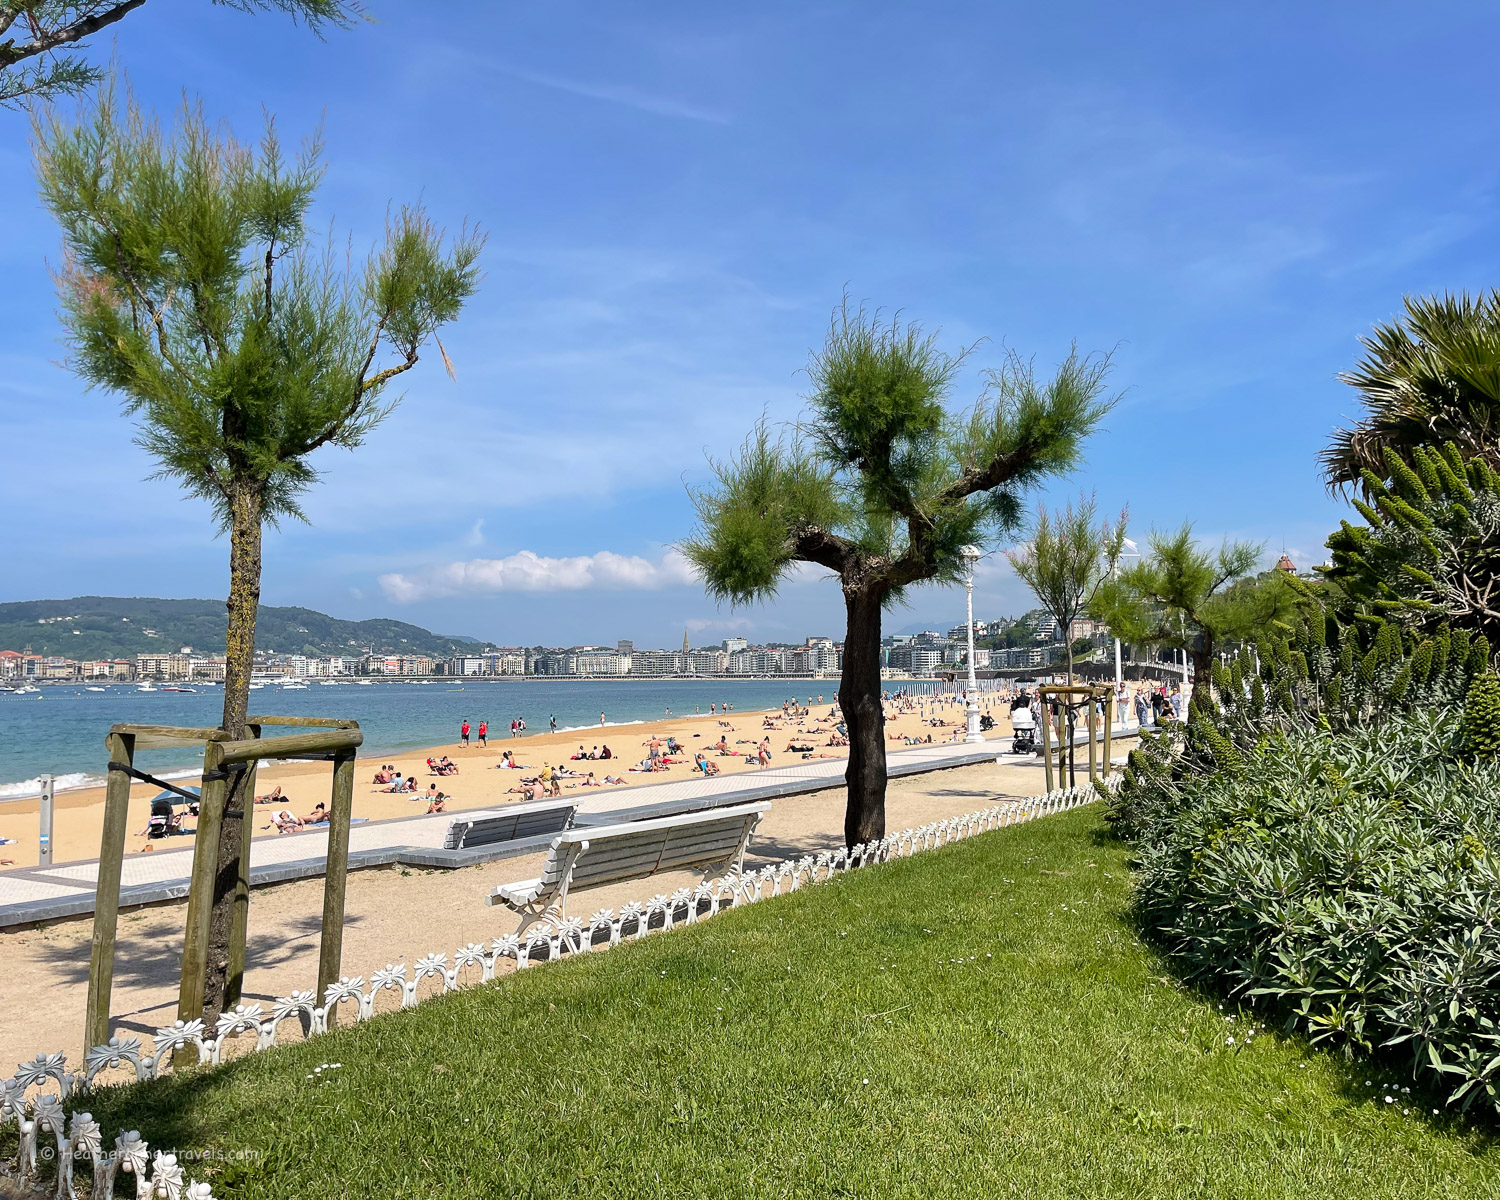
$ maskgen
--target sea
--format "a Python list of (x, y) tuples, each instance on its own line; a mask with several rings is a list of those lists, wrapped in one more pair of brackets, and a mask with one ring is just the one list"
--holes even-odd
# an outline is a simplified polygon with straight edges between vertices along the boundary
[[(442, 681), (309, 682), (305, 690), (269, 684), (251, 693), (251, 714), (332, 717), (357, 720), (364, 734), (363, 759), (457, 741), (460, 723), (489, 721), (491, 742), (507, 741), (511, 719), (524, 718), (529, 734), (546, 733), (555, 717), (558, 729), (588, 734), (591, 746), (610, 727), (675, 715), (708, 714), (710, 704), (729, 704), (739, 711), (779, 708), (785, 700), (834, 702), (837, 680), (764, 680), (725, 678), (709, 680), (617, 680), (469, 679)], [(141, 691), (133, 684), (108, 685), (101, 690), (70, 684), (43, 686), (29, 693), (0, 692), (0, 802), (38, 795), (42, 774), (52, 774), (56, 790), (103, 785), (107, 761), (105, 738), (112, 723), (131, 723), (201, 727), (218, 725), (223, 701), (222, 687), (197, 685), (193, 692)], [(193, 774), (195, 758), (201, 771), (201, 750), (141, 751), (136, 765), (159, 776), (184, 778)]]

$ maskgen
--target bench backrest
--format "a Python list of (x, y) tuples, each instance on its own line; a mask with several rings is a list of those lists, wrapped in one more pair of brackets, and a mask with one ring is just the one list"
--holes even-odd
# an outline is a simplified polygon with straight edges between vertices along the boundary
[(555, 839), (541, 875), (542, 892), (555, 891), (567, 877), (570, 890), (642, 878), (666, 871), (738, 864), (751, 834), (770, 804), (763, 802), (722, 808), (704, 812), (620, 824), (572, 829)]
[(549, 799), (515, 804), (502, 809), (466, 812), (454, 816), (445, 835), (444, 848), (450, 850), (467, 849), (527, 837), (553, 833), (568, 829), (577, 806), (573, 799)]

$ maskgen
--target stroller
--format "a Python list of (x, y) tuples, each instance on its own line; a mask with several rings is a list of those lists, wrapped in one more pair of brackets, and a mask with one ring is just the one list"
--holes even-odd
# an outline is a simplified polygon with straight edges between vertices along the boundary
[(1013, 734), (1011, 745), (1011, 753), (1034, 753), (1037, 745), (1035, 718), (1029, 707), (1022, 706), (1013, 710), (1011, 714)]
[[(183, 826), (184, 815), (198, 816), (198, 802), (188, 804), (188, 814), (179, 814), (176, 810), (173, 793), (164, 791), (152, 799), (145, 833), (147, 838), (152, 840), (189, 832)], [(193, 788), (188, 790), (196, 794), (199, 789)]]

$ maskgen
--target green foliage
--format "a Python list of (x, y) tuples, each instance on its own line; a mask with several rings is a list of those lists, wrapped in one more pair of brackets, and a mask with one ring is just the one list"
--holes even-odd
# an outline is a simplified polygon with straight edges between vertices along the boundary
[[(77, 94), (98, 82), (104, 74), (80, 53), (90, 35), (115, 23), (141, 4), (141, 0), (0, 0), (0, 39), (22, 24), (29, 40), (17, 41), (15, 36), (0, 42), (0, 106), (16, 107), (25, 100), (45, 100)], [(216, 4), (246, 12), (273, 10), (283, 12), (320, 34), (327, 27), (347, 28), (363, 15), (357, 0), (212, 0)]]
[(1488, 635), (1491, 642), (1500, 641), (1500, 625), (1492, 598), (1500, 589), (1500, 488), (1493, 485), (1494, 473), (1478, 458), (1465, 460), (1452, 442), (1442, 447), (1412, 446), (1403, 461), (1389, 446), (1383, 449), (1383, 473), (1363, 471), (1365, 493), (1382, 515), (1377, 521), (1364, 509), (1367, 525), (1357, 527), (1346, 520), (1328, 540), (1332, 563), (1322, 574), (1338, 589), (1346, 616), (1375, 616), (1412, 629), (1429, 631), (1441, 624)]
[(1070, 354), (1050, 381), (1039, 381), (1031, 364), (1014, 356), (988, 377), (985, 396), (969, 411), (957, 414), (949, 407), (952, 386), (966, 354), (946, 355), (918, 325), (889, 321), (845, 304), (836, 312), (824, 345), (810, 360), (809, 420), (778, 437), (760, 421), (734, 458), (714, 464), (715, 485), (693, 493), (699, 527), (681, 546), (716, 599), (745, 604), (771, 597), (796, 561), (821, 565), (890, 603), (914, 583), (931, 579), (958, 580), (964, 571), (963, 548), (1016, 529), (1025, 491), (1079, 464), (1084, 440), (1115, 401), (1103, 395), (1109, 361)]
[(1476, 676), (1471, 684), (1464, 703), (1460, 727), (1460, 734), (1464, 750), (1477, 758), (1492, 760), (1500, 757), (1500, 680), (1492, 673), (1487, 671)]
[(1146, 556), (1100, 588), (1088, 611), (1108, 624), (1124, 642), (1186, 649), (1193, 656), (1202, 678), (1211, 666), (1217, 645), (1225, 641), (1251, 641), (1271, 630), (1289, 631), (1302, 599), (1280, 571), (1256, 577), (1253, 573), (1262, 549), (1256, 544), (1226, 541), (1215, 551), (1195, 543), (1190, 524), (1172, 533), (1151, 532)]
[[(1404, 316), (1395, 323), (1380, 325), (1362, 342), (1367, 355), (1343, 380), (1360, 391), (1366, 413), (1352, 427), (1339, 430), (1321, 456), (1329, 486), (1365, 485), (1364, 472), (1391, 479), (1390, 455), (1410, 467), (1400, 472), (1402, 487), (1411, 489), (1407, 469), (1426, 491), (1453, 492), (1455, 479), (1465, 473), (1461, 460), (1475, 458), (1492, 467), (1500, 462), (1500, 291), (1472, 296), (1406, 297)], [(1445, 460), (1418, 460), (1415, 451), (1438, 442), (1454, 443)]]
[[(266, 516), (300, 515), (295, 499), (316, 477), (307, 457), (325, 443), (353, 448), (393, 406), (384, 393), (394, 378), (414, 366), (424, 343), (453, 318), (476, 287), (479, 238), (466, 232), (445, 252), (442, 235), (419, 209), (403, 209), (392, 221), (383, 246), (356, 276), (347, 277), (337, 256), (311, 247), (307, 216), (323, 173), (315, 138), (289, 163), (271, 124), (256, 149), (210, 127), (200, 108), (185, 106), (170, 137), (132, 102), (119, 109), (111, 85), (78, 125), (46, 113), (36, 120), (37, 165), (42, 198), (62, 227), (65, 257), (59, 285), (76, 371), (88, 381), (122, 396), (127, 413), (140, 418), (140, 444), (192, 493), (208, 500), (226, 526), (235, 497), (252, 496)], [(394, 358), (377, 369), (383, 351)]]
[[(1278, 641), (1261, 654), (1271, 706), (1249, 689), (1221, 690), (1218, 714), (1203, 706), (1186, 728), (1157, 735), (1138, 754), (1108, 816), (1139, 851), (1137, 905), (1141, 920), (1192, 977), (1281, 1016), (1288, 1028), (1366, 1055), (1407, 1055), (1411, 1071), (1455, 1104), (1500, 1110), (1500, 1025), (1493, 1023), (1500, 987), (1500, 759), (1478, 748), (1500, 745), (1500, 686), (1465, 636), (1447, 631), (1407, 646), (1397, 626), (1382, 623), (1358, 658), (1351, 653), (1359, 634), (1345, 629), (1337, 658), (1325, 646), (1301, 653)], [(1302, 632), (1294, 640), (1309, 646), (1316, 638)]]

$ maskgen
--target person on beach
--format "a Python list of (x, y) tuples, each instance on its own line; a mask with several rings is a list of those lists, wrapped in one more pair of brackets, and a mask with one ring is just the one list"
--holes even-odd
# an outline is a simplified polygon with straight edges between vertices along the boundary
[(325, 805), (321, 802), (316, 804), (312, 813), (302, 822), (306, 825), (315, 825), (329, 822), (330, 816)]
[(440, 792), (430, 800), (427, 810), (427, 814), (444, 813), (446, 810), (446, 800), (444, 794)]
[(601, 727), (605, 725), (605, 713), (601, 711), (599, 723)]
[(465, 747), (469, 745), (471, 727), (466, 717), (461, 724), (460, 733), (460, 744)]
[(488, 725), (487, 720), (482, 720), (478, 727), (477, 734), (477, 743), (481, 746), (487, 746), (487, 737)]
[(606, 760), (613, 758), (613, 754), (610, 748), (605, 743), (600, 754), (600, 758)]
[(555, 733), (557, 732), (557, 721), (555, 715), (550, 715), (550, 732)]
[(517, 722), (514, 718), (510, 724), (510, 736), (514, 739), (517, 735)]

